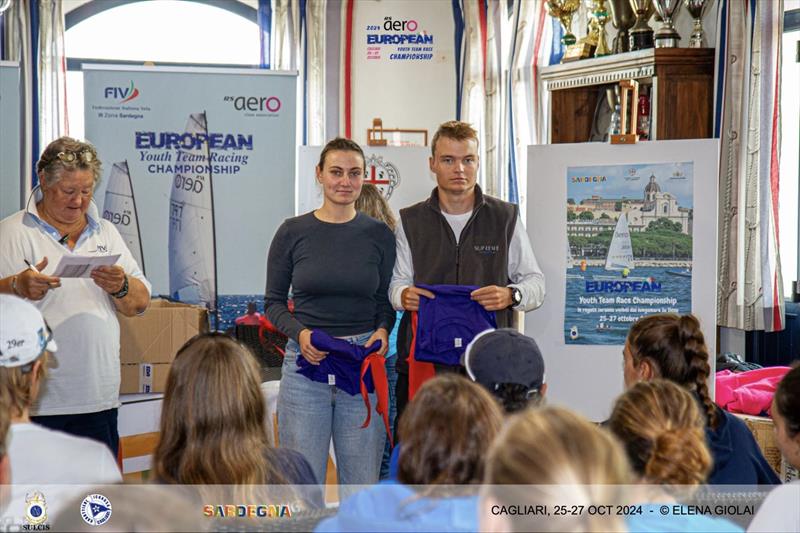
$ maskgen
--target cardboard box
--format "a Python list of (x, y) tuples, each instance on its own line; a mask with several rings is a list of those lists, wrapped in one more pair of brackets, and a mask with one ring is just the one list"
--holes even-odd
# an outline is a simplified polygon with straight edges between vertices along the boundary
[(120, 394), (150, 393), (165, 392), (167, 378), (171, 365), (170, 363), (142, 363), (138, 364), (121, 364), (121, 371)]
[(752, 433), (766, 460), (775, 471), (777, 475), (781, 476), (781, 471), (782, 455), (777, 445), (773, 421), (771, 418), (735, 413), (733, 414), (743, 420)]
[(129, 317), (117, 314), (120, 325), (120, 358), (122, 364), (159, 363), (168, 363), (172, 361), (178, 349), (189, 339), (199, 333), (208, 331), (208, 313), (204, 307), (154, 299), (145, 313), (139, 316)]

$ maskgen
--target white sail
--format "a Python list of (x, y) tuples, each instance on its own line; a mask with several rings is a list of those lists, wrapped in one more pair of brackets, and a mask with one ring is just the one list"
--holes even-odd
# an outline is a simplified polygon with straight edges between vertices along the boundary
[(630, 270), (634, 269), (634, 260), (629, 229), (626, 214), (622, 213), (619, 218), (616, 225), (611, 243), (609, 248), (605, 266), (605, 270), (622, 270), (626, 269)]
[(104, 200), (103, 217), (111, 222), (119, 231), (132, 255), (143, 272), (145, 271), (140, 234), (138, 216), (136, 209), (129, 169), (127, 161), (121, 161), (113, 164), (111, 172), (109, 176)]
[(187, 156), (181, 160), (193, 161), (191, 173), (176, 173), (172, 182), (170, 202), (169, 252), (170, 294), (176, 299), (187, 302), (204, 304), (211, 310), (216, 310), (216, 272), (213, 197), (207, 139), (207, 126), (205, 113), (190, 114), (185, 133), (198, 139), (192, 148), (179, 150)]

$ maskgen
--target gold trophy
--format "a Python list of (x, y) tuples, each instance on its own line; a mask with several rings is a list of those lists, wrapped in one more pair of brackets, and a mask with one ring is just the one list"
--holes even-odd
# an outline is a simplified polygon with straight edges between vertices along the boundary
[(674, 48), (679, 46), (680, 40), (680, 36), (674, 27), (672, 19), (679, 8), (681, 4), (681, 0), (653, 0), (656, 11), (663, 21), (661, 27), (655, 33), (655, 46), (658, 48)]
[(631, 7), (636, 14), (636, 22), (630, 32), (630, 49), (635, 51), (654, 47), (653, 37), (654, 31), (648, 24), (649, 19), (651, 18), (654, 12), (654, 8), (652, 0), (629, 0)]
[(606, 6), (606, 0), (591, 0), (591, 17), (595, 22), (596, 40), (597, 44), (594, 53), (594, 57), (601, 57), (611, 54), (612, 52), (608, 45), (605, 25), (609, 19), (608, 9)]
[(612, 23), (618, 32), (613, 44), (613, 53), (620, 53), (630, 51), (629, 36), (628, 31), (633, 25), (636, 19), (633, 11), (628, 0), (610, 0), (610, 5), (612, 17)]
[(580, 8), (580, 0), (547, 0), (548, 13), (553, 17), (558, 19), (565, 31), (561, 41), (566, 46), (572, 45), (576, 43), (576, 38), (572, 31), (572, 20), (575, 13)]
[(710, 3), (706, 0), (684, 0), (687, 9), (694, 19), (694, 25), (693, 32), (691, 35), (689, 45), (690, 48), (706, 48), (705, 35), (702, 23), (702, 17), (705, 9)]

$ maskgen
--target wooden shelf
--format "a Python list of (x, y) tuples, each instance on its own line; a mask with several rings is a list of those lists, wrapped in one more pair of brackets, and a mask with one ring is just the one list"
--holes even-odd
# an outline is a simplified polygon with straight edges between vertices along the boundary
[(657, 140), (712, 137), (713, 100), (714, 49), (656, 48), (544, 67), (541, 72), (546, 87), (551, 93), (549, 108), (550, 124), (549, 143), (588, 142), (601, 85), (615, 84), (624, 79), (635, 79), (646, 85), (651, 85), (651, 139)]

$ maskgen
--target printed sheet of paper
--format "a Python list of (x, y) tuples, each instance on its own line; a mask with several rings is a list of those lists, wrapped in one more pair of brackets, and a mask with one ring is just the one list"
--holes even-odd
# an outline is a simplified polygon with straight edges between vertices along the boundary
[(75, 278), (86, 278), (90, 277), (91, 271), (97, 267), (114, 265), (120, 257), (121, 253), (112, 255), (96, 256), (63, 255), (55, 270), (51, 275), (56, 277)]

